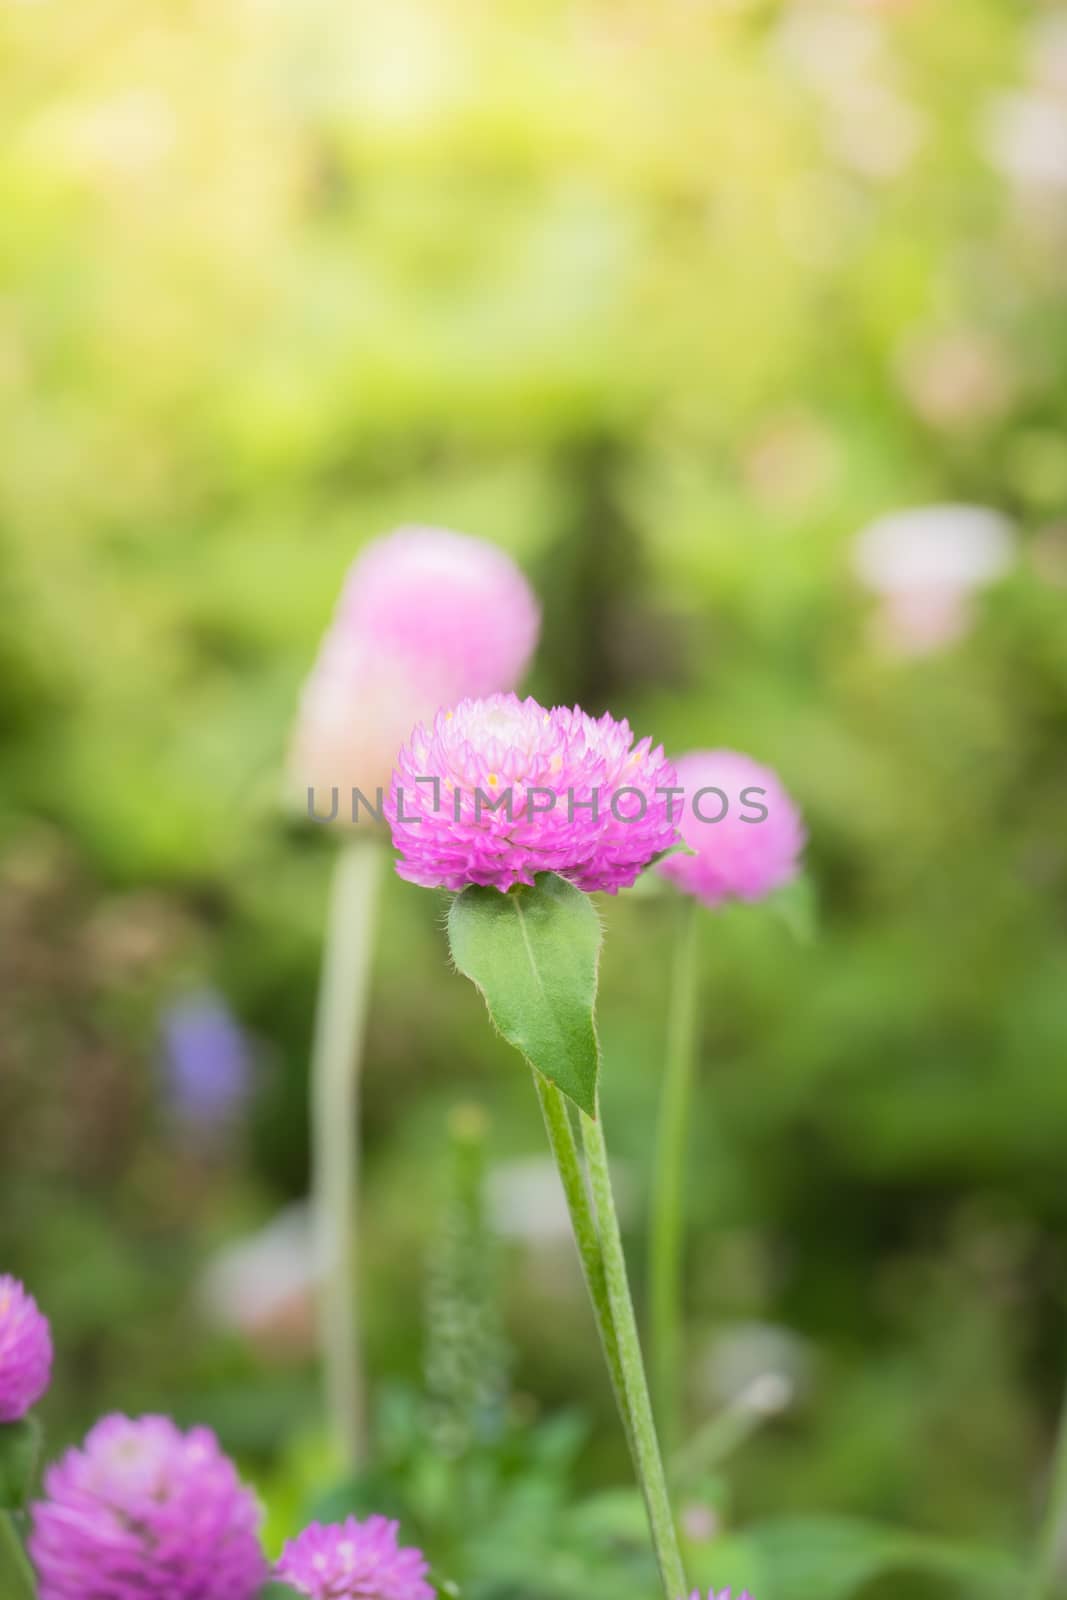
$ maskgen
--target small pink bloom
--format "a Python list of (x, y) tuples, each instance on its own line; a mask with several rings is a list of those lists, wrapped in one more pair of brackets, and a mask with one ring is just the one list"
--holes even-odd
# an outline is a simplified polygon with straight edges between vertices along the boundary
[(53, 1351), (49, 1325), (33, 1299), (16, 1279), (4, 1275), (0, 1277), (0, 1424), (12, 1423), (24, 1417), (47, 1390), (50, 1379)]
[(683, 890), (713, 907), (731, 898), (755, 902), (791, 881), (797, 874), (806, 835), (800, 813), (775, 773), (746, 755), (728, 750), (705, 750), (685, 754), (676, 762), (678, 783), (685, 791), (678, 815), (681, 837), (694, 854), (674, 854), (661, 861), (658, 870)]
[(420, 1550), (398, 1546), (398, 1524), (378, 1515), (361, 1522), (351, 1516), (343, 1524), (329, 1525), (313, 1524), (286, 1545), (277, 1567), (277, 1577), (313, 1600), (434, 1600), (434, 1591), (426, 1581), (429, 1566)]
[(630, 726), (607, 715), (597, 720), (577, 708), (546, 709), (530, 698), (520, 702), (515, 695), (494, 695), (482, 700), (466, 700), (416, 729), (398, 759), (388, 808), (400, 875), (423, 886), (458, 890), (475, 883), (506, 891), (517, 884), (531, 884), (537, 872), (556, 871), (584, 890), (615, 891), (628, 885), (676, 836), (668, 791), (674, 784), (674, 769), (648, 738), (635, 745)]
[[(303, 810), (313, 790), (312, 810), (319, 820), (332, 820), (334, 789), (337, 793), (337, 821), (352, 822), (352, 790), (359, 790), (373, 809), (378, 789), (387, 790), (397, 752), (417, 721), (430, 718), (438, 707), (471, 695), (512, 689), (525, 670), (537, 641), (541, 613), (530, 587), (511, 558), (489, 543), (438, 528), (403, 528), (367, 546), (348, 573), (336, 613), (302, 693), (287, 766), (289, 791), (295, 804)], [(371, 814), (360, 804), (358, 821)]]

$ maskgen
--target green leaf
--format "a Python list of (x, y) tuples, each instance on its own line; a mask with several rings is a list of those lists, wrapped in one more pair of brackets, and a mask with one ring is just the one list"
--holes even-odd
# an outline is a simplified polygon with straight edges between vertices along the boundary
[(1019, 1593), (1023, 1576), (1013, 1559), (1000, 1551), (960, 1544), (846, 1517), (784, 1518), (749, 1527), (745, 1535), (759, 1557), (769, 1600), (849, 1600), (870, 1582), (894, 1573), (938, 1575), (964, 1585), (973, 1599)]
[(496, 1028), (533, 1066), (591, 1116), (596, 1116), (599, 1048), (594, 1019), (601, 927), (588, 896), (554, 874), (539, 874), (533, 887), (521, 886), (505, 894), (491, 888), (469, 886), (453, 900), (448, 919), (450, 945), (456, 967), (479, 987)]
[(0, 1511), (19, 1510), (24, 1506), (32, 1488), (42, 1430), (34, 1417), (30, 1416), (17, 1422), (0, 1425)]
[(302, 1600), (301, 1593), (288, 1585), (279, 1581), (272, 1581), (261, 1591), (260, 1600)]

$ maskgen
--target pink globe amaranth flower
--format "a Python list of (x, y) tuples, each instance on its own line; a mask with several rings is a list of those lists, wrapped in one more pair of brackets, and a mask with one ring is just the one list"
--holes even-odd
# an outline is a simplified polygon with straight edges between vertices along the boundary
[(51, 1373), (53, 1348), (49, 1324), (32, 1297), (15, 1278), (0, 1274), (0, 1424), (16, 1423), (27, 1414), (47, 1390)]
[(531, 885), (537, 872), (557, 872), (584, 890), (615, 891), (631, 884), (654, 857), (674, 842), (677, 830), (671, 817), (674, 768), (648, 738), (635, 745), (628, 723), (606, 715), (596, 720), (577, 708), (546, 709), (531, 698), (497, 694), (440, 711), (430, 725), (419, 725), (399, 755), (387, 809), (401, 876), (420, 885), (458, 891), (473, 883), (506, 891), (517, 884)]
[(420, 1549), (398, 1546), (398, 1524), (378, 1515), (361, 1522), (352, 1516), (339, 1525), (312, 1525), (284, 1547), (275, 1575), (312, 1600), (434, 1600), (434, 1591), (426, 1580), (428, 1564)]
[(685, 791), (678, 824), (683, 841), (694, 853), (672, 855), (659, 864), (658, 871), (683, 890), (713, 907), (731, 898), (756, 902), (796, 877), (806, 833), (799, 811), (774, 772), (744, 754), (724, 749), (689, 752), (677, 761), (678, 782)]
[(388, 659), (398, 654), (431, 676), (439, 691), (436, 704), (513, 689), (527, 668), (539, 635), (540, 608), (528, 583), (512, 559), (493, 544), (441, 528), (408, 525), (369, 545), (355, 562), (346, 581), (339, 608), (338, 625), (357, 634)]
[[(524, 672), (537, 641), (541, 614), (531, 589), (510, 556), (480, 540), (436, 528), (403, 528), (369, 545), (350, 568), (336, 613), (303, 690), (287, 764), (287, 784), (293, 803), (302, 810), (314, 790), (311, 809), (318, 820), (333, 820), (333, 790), (337, 790), (337, 821), (368, 821), (379, 788), (387, 791), (397, 752), (415, 724), (432, 716), (436, 709), (467, 696), (512, 689)], [(353, 818), (353, 790), (360, 790), (369, 806), (357, 802)]]
[(29, 1551), (38, 1575), (40, 1600), (86, 1600), (97, 1595), (112, 1600), (254, 1600), (269, 1573), (259, 1542), (260, 1509), (209, 1429), (198, 1427), (183, 1434), (171, 1420), (153, 1415), (134, 1420), (115, 1414), (96, 1423), (80, 1449), (73, 1449), (45, 1473), (45, 1498), (33, 1506)]

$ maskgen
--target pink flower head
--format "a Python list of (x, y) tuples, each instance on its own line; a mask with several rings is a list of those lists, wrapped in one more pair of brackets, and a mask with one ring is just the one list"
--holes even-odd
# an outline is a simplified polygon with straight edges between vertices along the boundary
[(370, 544), (351, 568), (340, 602), (338, 622), (388, 659), (398, 655), (435, 681), (438, 706), (465, 696), (477, 696), (513, 689), (527, 668), (539, 634), (540, 610), (529, 585), (512, 559), (497, 547), (481, 540), (434, 527), (408, 526)]
[(41, 1600), (81, 1600), (104, 1595), (113, 1600), (253, 1600), (269, 1573), (259, 1543), (260, 1510), (210, 1430), (196, 1427), (184, 1435), (171, 1420), (153, 1415), (134, 1420), (115, 1414), (94, 1425), (81, 1448), (71, 1450), (45, 1474), (45, 1498), (33, 1506), (29, 1551), (38, 1575)]
[(399, 756), (387, 808), (401, 876), (419, 885), (457, 890), (474, 883), (506, 891), (517, 884), (531, 884), (538, 871), (558, 872), (581, 889), (614, 892), (629, 885), (657, 854), (673, 844), (677, 830), (671, 816), (675, 773), (660, 747), (652, 749), (648, 738), (635, 745), (628, 723), (606, 715), (597, 720), (577, 708), (545, 709), (532, 699), (500, 694), (439, 711), (432, 724), (418, 726)]
[(47, 1390), (51, 1372), (53, 1349), (49, 1325), (33, 1299), (18, 1281), (8, 1275), (0, 1275), (0, 1424), (12, 1423), (23, 1418)]
[(685, 791), (679, 821), (683, 841), (695, 854), (674, 854), (660, 863), (658, 870), (685, 891), (713, 907), (731, 898), (755, 902), (795, 878), (806, 835), (799, 811), (774, 772), (741, 753), (725, 750), (689, 752), (677, 761), (678, 782)]
[(337, 610), (303, 691), (288, 762), (289, 789), (300, 808), (314, 790), (312, 810), (318, 820), (333, 820), (333, 789), (337, 791), (337, 821), (366, 820), (370, 813), (359, 800), (353, 817), (353, 790), (360, 790), (370, 808), (377, 808), (377, 789), (386, 790), (399, 747), (416, 723), (463, 696), (511, 689), (518, 682), (536, 645), (541, 615), (532, 591), (515, 563), (497, 547), (467, 536), (431, 528), (403, 528), (367, 546), (349, 572)]
[(429, 1565), (419, 1549), (398, 1547), (398, 1524), (380, 1516), (372, 1516), (362, 1523), (350, 1516), (343, 1524), (329, 1525), (313, 1524), (285, 1546), (277, 1567), (276, 1576), (313, 1600), (434, 1600), (434, 1591), (425, 1580)]

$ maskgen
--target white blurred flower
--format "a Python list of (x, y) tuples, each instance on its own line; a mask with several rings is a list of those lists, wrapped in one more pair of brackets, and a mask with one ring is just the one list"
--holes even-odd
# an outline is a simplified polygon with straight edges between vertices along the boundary
[(876, 519), (857, 535), (854, 550), (854, 568), (861, 580), (872, 590), (881, 594), (941, 588), (965, 592), (989, 584), (1013, 566), (1015, 528), (1010, 519), (993, 509), (963, 504), (941, 504), (893, 512)]
[(1067, 188), (1067, 107), (1051, 94), (1036, 92), (1016, 92), (995, 97), (988, 109), (984, 127), (984, 146), (992, 166), (1007, 180), (1023, 189), (1060, 191)]
[(258, 1232), (223, 1247), (206, 1265), (196, 1295), (206, 1317), (218, 1327), (253, 1340), (265, 1355), (289, 1357), (303, 1356), (313, 1347), (315, 1321), (314, 1302), (320, 1275), (316, 1267), (310, 1209), (304, 1202), (289, 1206)]
[(1015, 559), (1015, 527), (1007, 517), (986, 507), (946, 504), (891, 513), (870, 524), (856, 537), (852, 565), (861, 581), (882, 599), (874, 624), (876, 637), (883, 646), (897, 654), (922, 654), (952, 644), (967, 632), (973, 619), (973, 593), (1008, 572)]

